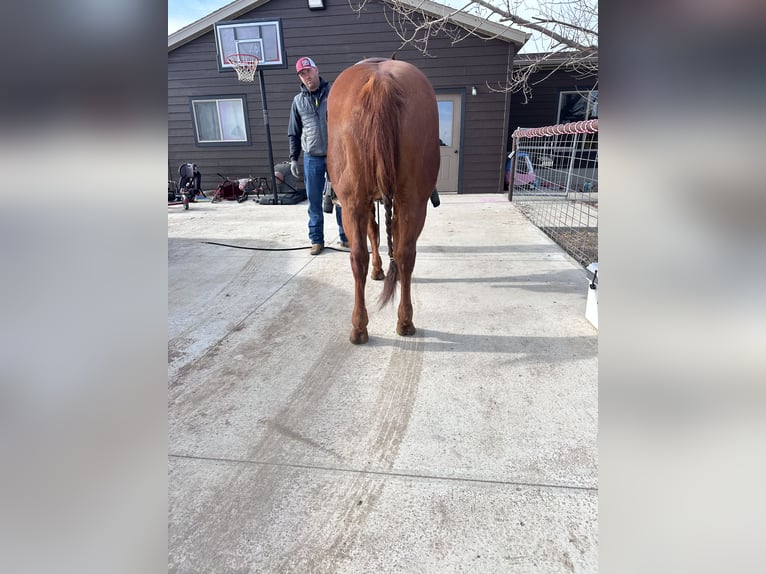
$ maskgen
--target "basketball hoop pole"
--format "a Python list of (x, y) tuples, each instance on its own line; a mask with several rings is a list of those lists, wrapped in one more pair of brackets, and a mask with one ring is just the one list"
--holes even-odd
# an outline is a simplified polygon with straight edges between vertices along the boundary
[(272, 185), (274, 205), (278, 205), (278, 195), (275, 175), (273, 155), (270, 132), (270, 128), (267, 103), (266, 94), (264, 86), (263, 74), (263, 70), (259, 67), (257, 71), (258, 72), (260, 92), (262, 103), (264, 123), (267, 142), (269, 165), (269, 169)]
[(271, 139), (267, 102), (262, 68), (258, 66), (259, 58), (252, 54), (233, 54), (226, 57), (226, 63), (231, 65), (235, 70), (240, 81), (250, 83), (254, 80), (254, 72), (257, 71), (259, 75), (259, 84), (262, 106), (269, 161), (269, 170), (272, 184), (274, 205), (278, 205), (278, 197)]

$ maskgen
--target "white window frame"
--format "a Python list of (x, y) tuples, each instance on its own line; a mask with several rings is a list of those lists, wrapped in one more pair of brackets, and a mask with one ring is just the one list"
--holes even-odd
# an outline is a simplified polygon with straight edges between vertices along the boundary
[[(190, 98), (190, 103), (195, 135), (195, 140), (198, 145), (241, 145), (250, 143), (250, 136), (248, 127), (247, 116), (246, 98), (243, 94), (242, 96), (222, 96), (194, 97)], [(202, 139), (197, 104), (204, 104), (214, 103), (216, 106), (216, 115), (218, 139)], [(224, 120), (221, 108), (221, 104), (225, 102), (235, 102), (239, 103), (239, 116), (234, 127), (239, 127), (243, 128), (243, 133), (242, 137), (233, 137), (224, 133)]]

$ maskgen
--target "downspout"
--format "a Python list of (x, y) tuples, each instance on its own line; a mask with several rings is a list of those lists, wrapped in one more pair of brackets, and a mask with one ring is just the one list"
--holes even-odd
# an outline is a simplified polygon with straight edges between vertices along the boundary
[(508, 201), (512, 201), (513, 195), (513, 190), (515, 182), (515, 172), (517, 144), (516, 137), (512, 141), (512, 152), (507, 156), (510, 161), (509, 169), (510, 171), (509, 180), (508, 197)]
[[(507, 144), (509, 131), (511, 96), (510, 92), (506, 91), (505, 96), (503, 131), (503, 135), (501, 151), (502, 151), (499, 163), (502, 167), (500, 173), (498, 192), (502, 193), (504, 184), (506, 160), (507, 156)], [(512, 67), (516, 48), (514, 43), (508, 42), (508, 54), (506, 68), (506, 84), (507, 86), (508, 72)]]

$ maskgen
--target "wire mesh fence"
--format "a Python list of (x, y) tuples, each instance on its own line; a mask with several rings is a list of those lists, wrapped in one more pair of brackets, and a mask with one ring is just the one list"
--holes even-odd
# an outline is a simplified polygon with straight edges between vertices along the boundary
[(513, 134), (513, 148), (508, 160), (506, 179), (508, 183), (509, 197), (534, 224), (549, 236), (584, 267), (598, 260), (598, 119), (536, 128), (518, 128)]

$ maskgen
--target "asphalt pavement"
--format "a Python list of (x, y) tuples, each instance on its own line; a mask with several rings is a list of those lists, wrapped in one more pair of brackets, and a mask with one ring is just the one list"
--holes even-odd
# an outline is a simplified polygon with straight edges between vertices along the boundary
[(368, 279), (369, 343), (357, 346), (348, 341), (353, 300), (353, 281), (347, 250), (340, 248), (334, 216), (325, 217), (327, 249), (318, 256), (310, 256), (305, 201), (296, 205), (261, 205), (252, 201), (168, 206), (168, 429), (169, 435), (168, 570), (172, 572), (339, 573), (596, 573), (598, 564), (597, 331), (585, 316), (588, 279), (585, 270), (523, 216), (505, 195), (442, 195), (440, 207), (430, 209), (418, 246), (412, 291), (416, 335), (407, 338), (396, 335), (396, 303), (380, 309), (375, 302), (383, 284)]

